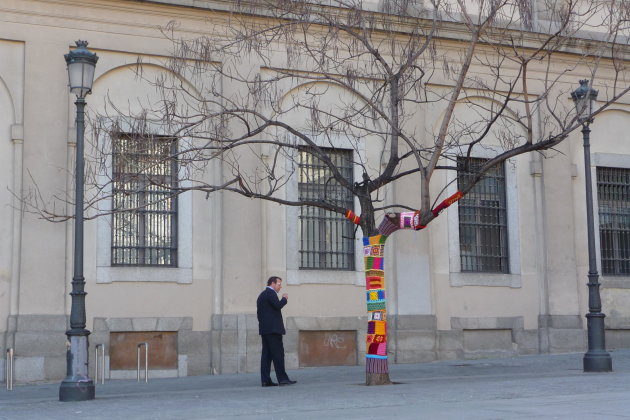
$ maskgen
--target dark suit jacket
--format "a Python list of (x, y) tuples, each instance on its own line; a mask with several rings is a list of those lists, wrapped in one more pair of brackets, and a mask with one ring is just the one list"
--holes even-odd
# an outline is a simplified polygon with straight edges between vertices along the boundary
[(278, 299), (277, 293), (273, 290), (267, 287), (259, 296), (257, 300), (257, 316), (259, 324), (259, 335), (278, 334), (285, 335), (285, 330), (281, 310), (287, 303), (287, 298)]

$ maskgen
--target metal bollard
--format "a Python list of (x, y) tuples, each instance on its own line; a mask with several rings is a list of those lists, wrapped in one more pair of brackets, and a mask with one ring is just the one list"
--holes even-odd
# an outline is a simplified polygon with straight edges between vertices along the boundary
[(140, 382), (140, 362), (141, 358), (140, 357), (141, 353), (140, 352), (142, 347), (144, 346), (145, 350), (145, 383), (149, 382), (148, 381), (148, 342), (142, 342), (137, 345), (137, 382)]
[(13, 390), (14, 358), (14, 352), (13, 348), (9, 348), (7, 351), (5, 366), (6, 386), (9, 391)]
[(101, 366), (100, 364), (101, 370), (101, 384), (104, 384), (105, 368), (105, 344), (97, 344), (95, 347), (95, 366), (94, 383), (97, 384), (99, 376), (99, 347), (101, 350)]

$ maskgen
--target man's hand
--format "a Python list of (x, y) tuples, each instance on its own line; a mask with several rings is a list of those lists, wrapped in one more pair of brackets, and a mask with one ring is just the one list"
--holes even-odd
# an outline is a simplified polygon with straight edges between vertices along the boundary
[(282, 294), (282, 297), (288, 300), (288, 295), (289, 294), (286, 293)]

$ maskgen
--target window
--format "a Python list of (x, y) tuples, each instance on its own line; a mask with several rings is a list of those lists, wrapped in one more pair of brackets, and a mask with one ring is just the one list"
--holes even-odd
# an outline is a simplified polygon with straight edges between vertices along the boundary
[(630, 275), (630, 169), (610, 168), (597, 167), (597, 186), (599, 213), (600, 243), (602, 272), (605, 275)]
[[(354, 270), (354, 225), (346, 220), (344, 216), (318, 207), (302, 206), (299, 214), (300, 250), (300, 269)], [(353, 209), (353, 196), (347, 189), (335, 181), (329, 168), (317, 157), (305, 151), (300, 151), (299, 156), (299, 173), (298, 192), (300, 200), (312, 199), (325, 200), (347, 209)], [(353, 169), (352, 150), (334, 149), (323, 149), (346, 180), (353, 182)]]
[(143, 136), (123, 134), (113, 139), (113, 180), (111, 262), (112, 266), (154, 266), (177, 267), (177, 200), (172, 191), (177, 185), (177, 160), (173, 158), (177, 150), (177, 141), (171, 137), (157, 136)]
[[(462, 272), (484, 272), (509, 273), (505, 170), (504, 163), (492, 167), (488, 172), (465, 197), (458, 202), (460, 252), (461, 268)], [(487, 160), (478, 158), (458, 158), (458, 188), (461, 189), (467, 182)], [(469, 165), (466, 172), (466, 164), (468, 160)]]

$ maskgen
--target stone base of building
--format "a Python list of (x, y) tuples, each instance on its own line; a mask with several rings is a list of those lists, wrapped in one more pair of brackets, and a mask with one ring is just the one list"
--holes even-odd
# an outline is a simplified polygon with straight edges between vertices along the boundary
[[(139, 343), (128, 342), (123, 347), (111, 340), (133, 340), (134, 334), (142, 334), (144, 342), (148, 342), (149, 362), (149, 378), (210, 374), (210, 334), (206, 331), (192, 331), (192, 317), (155, 317), (153, 318), (94, 318), (94, 327), (89, 337), (89, 373), (92, 378), (95, 374), (96, 364), (96, 354), (100, 357), (104, 353), (105, 379), (136, 379), (137, 353)], [(41, 381), (60, 381), (66, 376), (66, 331), (68, 327), (68, 320), (67, 316), (49, 315), (22, 315), (10, 318), (8, 330), (4, 333), (2, 351), (3, 356), (8, 348), (14, 348), (14, 383), (29, 383)], [(157, 356), (158, 363), (170, 360), (170, 366), (151, 366), (151, 362)], [(142, 373), (144, 379), (144, 346), (140, 350)], [(171, 341), (164, 340), (166, 344), (160, 345), (161, 338), (168, 335)], [(96, 352), (96, 345), (103, 345), (105, 351)], [(2, 357), (1, 366), (3, 373), (5, 368), (5, 359)], [(125, 355), (117, 354), (112, 348), (124, 351)], [(103, 360), (99, 358), (99, 377), (101, 370)], [(114, 366), (122, 360), (125, 366)], [(146, 337), (156, 337), (153, 341), (147, 341)]]
[[(89, 371), (92, 377), (95, 372), (95, 345), (105, 346), (105, 379), (134, 379), (136, 375), (138, 340), (149, 340), (149, 378), (251, 372), (259, 371), (261, 345), (255, 314), (213, 315), (210, 331), (193, 331), (191, 317), (117, 318), (96, 318), (90, 338)], [(581, 316), (539, 316), (539, 329), (525, 330), (522, 317), (451, 318), (451, 330), (438, 330), (436, 319), (433, 315), (401, 315), (388, 317), (388, 349), (391, 363), (418, 363), (431, 361), (511, 356), (544, 353), (583, 352), (587, 346), (585, 323)], [(365, 340), (367, 321), (366, 317), (287, 317), (286, 322), (287, 333), (284, 339), (287, 369), (310, 366), (324, 366), (364, 364)], [(1, 336), (0, 349), (5, 356), (8, 348), (15, 350), (14, 383), (30, 383), (40, 381), (60, 381), (65, 377), (67, 316), (27, 315), (10, 318), (7, 331)], [(630, 319), (606, 318), (606, 349), (630, 348)], [(5, 372), (5, 357), (0, 359), (0, 371)], [(140, 347), (141, 365), (144, 366), (144, 347)]]
[[(523, 317), (451, 318), (451, 330), (437, 330), (435, 315), (400, 315), (388, 317), (388, 349), (390, 361), (394, 363), (419, 363), (440, 360), (468, 359), (511, 356), (544, 353), (575, 352), (586, 351), (586, 332), (583, 328), (579, 316), (561, 316), (541, 317), (539, 329), (525, 330)], [(255, 315), (217, 315), (212, 320), (212, 371), (217, 374), (226, 373), (255, 372), (259, 370), (261, 344)], [(332, 345), (342, 345), (331, 337), (349, 337), (348, 332), (355, 333), (356, 341), (352, 346), (357, 351), (356, 364), (364, 364), (365, 338), (367, 323), (366, 317), (289, 317), (286, 321), (287, 334), (284, 338), (287, 369), (294, 369), (304, 366), (305, 349), (299, 348), (304, 342), (302, 336), (306, 332), (319, 332), (320, 343), (309, 343), (309, 348), (319, 344), (323, 350), (320, 354), (331, 353)], [(630, 347), (630, 326), (629, 322), (627, 340), (623, 340), (623, 347)], [(329, 361), (322, 357), (319, 365), (330, 365)]]
[[(66, 375), (66, 344), (67, 338), (65, 334), (68, 323), (68, 317), (61, 315), (24, 315), (20, 316), (10, 316), (8, 322), (8, 328), (5, 333), (3, 355), (5, 355), (8, 348), (14, 348), (14, 383), (27, 383), (57, 379), (62, 380)], [(5, 361), (3, 360), (2, 372), (5, 368)]]

